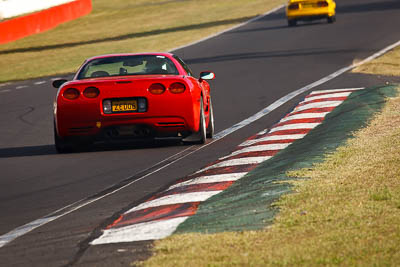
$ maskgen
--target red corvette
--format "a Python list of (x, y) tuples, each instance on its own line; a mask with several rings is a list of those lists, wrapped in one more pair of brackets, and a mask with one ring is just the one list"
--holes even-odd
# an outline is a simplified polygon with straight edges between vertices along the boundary
[(118, 54), (98, 56), (86, 60), (77, 72), (72, 81), (62, 80), (53, 81), (53, 87), (59, 88), (54, 104), (54, 128), (55, 146), (58, 152), (65, 152), (83, 145), (89, 144), (97, 140), (111, 141), (117, 140), (171, 137), (181, 138), (185, 141), (204, 143), (207, 137), (212, 138), (214, 130), (214, 122), (209, 83), (205, 80), (214, 79), (214, 73), (207, 71), (201, 72), (199, 79), (195, 78), (187, 65), (178, 56), (168, 53), (143, 53), (139, 54)]

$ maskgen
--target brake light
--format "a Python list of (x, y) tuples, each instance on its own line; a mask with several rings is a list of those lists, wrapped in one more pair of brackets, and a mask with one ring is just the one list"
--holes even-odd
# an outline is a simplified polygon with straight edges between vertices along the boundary
[(97, 98), (95, 97), (99, 96), (100, 92), (98, 88), (94, 87), (88, 87), (84, 90), (83, 94), (85, 97), (90, 98)]
[(159, 95), (165, 92), (166, 88), (162, 84), (158, 83), (155, 83), (151, 85), (148, 90), (149, 90), (150, 93), (154, 94)]
[(328, 2), (324, 1), (320, 1), (318, 2), (317, 3), (318, 7), (327, 7), (328, 6)]
[(63, 93), (63, 97), (69, 100), (74, 100), (78, 98), (80, 94), (80, 91), (74, 88), (70, 88), (66, 89)]
[(184, 84), (182, 83), (177, 82), (172, 84), (171, 84), (169, 88), (169, 91), (172, 93), (177, 94), (182, 93), (184, 92), (186, 88)]
[(299, 9), (299, 4), (297, 3), (293, 3), (289, 5), (288, 8), (290, 10), (294, 10)]

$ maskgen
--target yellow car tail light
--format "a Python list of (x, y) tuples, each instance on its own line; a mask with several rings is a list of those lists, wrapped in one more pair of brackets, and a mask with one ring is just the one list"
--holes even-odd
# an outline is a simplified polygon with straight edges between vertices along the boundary
[(299, 3), (291, 3), (293, 4), (289, 4), (288, 9), (291, 10), (295, 10), (299, 9)]
[(328, 7), (329, 3), (328, 5), (328, 2), (324, 1), (319, 1), (318, 3), (317, 1), (317, 6), (320, 7)]

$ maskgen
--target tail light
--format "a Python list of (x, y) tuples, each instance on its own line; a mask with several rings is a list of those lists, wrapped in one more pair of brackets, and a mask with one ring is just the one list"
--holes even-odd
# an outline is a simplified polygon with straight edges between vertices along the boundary
[(324, 1), (320, 1), (318, 2), (317, 3), (318, 7), (327, 7), (328, 6), (328, 2)]
[(184, 92), (186, 88), (184, 84), (182, 83), (177, 82), (172, 84), (169, 87), (169, 91), (172, 93), (177, 94), (182, 93)]
[(98, 88), (94, 87), (88, 87), (84, 90), (83, 94), (85, 97), (90, 98), (97, 98), (95, 97), (99, 96), (100, 92)]
[(151, 93), (157, 95), (159, 95), (165, 92), (166, 88), (162, 84), (158, 83), (155, 83), (151, 85), (148, 90)]
[(288, 8), (290, 10), (294, 10), (299, 9), (299, 4), (297, 3), (293, 3), (289, 5)]
[(80, 91), (74, 88), (70, 88), (66, 89), (63, 93), (63, 97), (69, 100), (74, 100), (78, 98), (80, 94)]

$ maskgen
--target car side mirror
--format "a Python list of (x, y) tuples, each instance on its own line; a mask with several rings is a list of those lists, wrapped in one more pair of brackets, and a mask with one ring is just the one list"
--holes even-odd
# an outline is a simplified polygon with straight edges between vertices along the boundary
[(52, 84), (54, 88), (58, 88), (66, 82), (69, 80), (63, 79), (59, 79), (54, 81), (53, 82)]
[(200, 73), (200, 79), (199, 79), (200, 81), (205, 80), (211, 80), (215, 78), (215, 74), (212, 72), (208, 71), (204, 71)]

